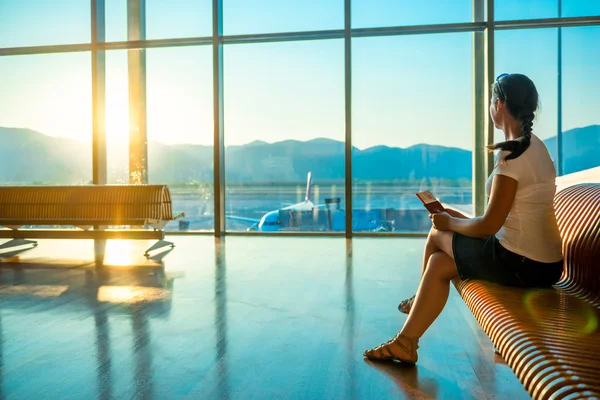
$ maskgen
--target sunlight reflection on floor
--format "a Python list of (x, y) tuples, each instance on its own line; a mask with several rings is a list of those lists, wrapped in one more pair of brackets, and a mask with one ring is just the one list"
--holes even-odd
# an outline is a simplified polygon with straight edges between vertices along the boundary
[(107, 241), (106, 247), (106, 251), (104, 259), (104, 263), (107, 265), (116, 266), (128, 266), (133, 265), (134, 261), (134, 247), (132, 241), (124, 240), (113, 240)]

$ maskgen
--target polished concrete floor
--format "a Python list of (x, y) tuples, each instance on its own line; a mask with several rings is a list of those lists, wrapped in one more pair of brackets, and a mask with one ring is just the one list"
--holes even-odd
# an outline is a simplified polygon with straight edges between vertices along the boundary
[(424, 239), (370, 238), (347, 240), (340, 238), (263, 238), (229, 237), (221, 242), (211, 237), (173, 236), (177, 247), (160, 263), (146, 261), (142, 254), (148, 242), (109, 241), (103, 267), (95, 265), (93, 241), (41, 241), (37, 248), (0, 261), (0, 398), (13, 399), (178, 399), (430, 399), (520, 399), (529, 397), (508, 366), (494, 352), (489, 340), (453, 288), (445, 311), (421, 340), (418, 364), (414, 367), (371, 363), (362, 358), (363, 350), (386, 341), (398, 331), (406, 316), (396, 311), (398, 302), (416, 292)]

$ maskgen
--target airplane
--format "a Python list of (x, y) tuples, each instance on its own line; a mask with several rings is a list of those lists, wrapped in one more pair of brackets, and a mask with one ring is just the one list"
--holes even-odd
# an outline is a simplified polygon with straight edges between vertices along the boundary
[[(325, 199), (325, 204), (314, 205), (311, 197), (312, 181), (312, 173), (308, 171), (306, 190), (304, 201), (267, 212), (259, 219), (228, 215), (224, 216), (228, 219), (246, 222), (253, 224), (246, 230), (250, 231), (271, 232), (306, 230), (313, 231), (345, 231), (345, 211), (340, 208), (341, 198), (335, 198)], [(395, 230), (393, 221), (386, 220), (386, 210), (373, 209), (367, 210), (354, 209), (353, 214), (353, 225), (355, 230), (378, 232), (389, 232)]]
[(304, 201), (294, 204), (286, 206), (280, 209), (269, 211), (259, 219), (248, 218), (230, 215), (225, 215), (226, 219), (248, 222), (253, 224), (247, 229), (249, 231), (273, 232), (282, 230), (281, 211), (286, 212), (308, 213), (320, 208), (327, 207), (327, 204), (315, 205), (311, 199), (312, 177), (312, 173), (308, 172), (307, 177), (307, 181), (305, 197)]

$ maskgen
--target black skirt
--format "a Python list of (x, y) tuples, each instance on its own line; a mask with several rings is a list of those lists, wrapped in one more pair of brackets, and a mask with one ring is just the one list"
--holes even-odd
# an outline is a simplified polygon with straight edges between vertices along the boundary
[(532, 260), (508, 250), (501, 245), (495, 235), (483, 238), (471, 238), (455, 232), (453, 235), (452, 246), (456, 266), (461, 279), (479, 279), (508, 286), (527, 287), (548, 287), (558, 282), (563, 272), (563, 261), (552, 263), (544, 263)]

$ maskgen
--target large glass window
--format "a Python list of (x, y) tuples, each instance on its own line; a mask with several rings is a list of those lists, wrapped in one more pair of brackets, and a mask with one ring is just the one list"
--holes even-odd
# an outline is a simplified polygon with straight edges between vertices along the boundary
[(11, 47), (89, 43), (91, 39), (90, 1), (74, 0), (49, 1), (44, 0), (0, 0), (0, 48)]
[(344, 0), (225, 0), (223, 4), (223, 15), (224, 35), (231, 35), (259, 33), (287, 32), (338, 29), (344, 29)]
[[(503, 73), (519, 73), (527, 75), (534, 83), (538, 91), (540, 104), (533, 127), (533, 134), (543, 140), (556, 166), (558, 162), (557, 137), (558, 125), (558, 35), (557, 29), (539, 29), (504, 31), (496, 32), (495, 45), (495, 67), (496, 75)], [(506, 140), (501, 130), (495, 130), (494, 141), (498, 142)]]
[(352, 28), (365, 28), (387, 26), (416, 25), (468, 22), (472, 22), (472, 0), (458, 0), (442, 1), (432, 0), (410, 1), (386, 0), (352, 0)]
[(354, 39), (352, 59), (353, 77), (353, 204), (353, 230), (375, 232), (423, 232), (431, 227), (427, 212), (416, 196), (418, 191), (429, 190), (444, 203), (459, 210), (472, 212), (472, 180), (473, 102), (471, 33)]
[[(225, 92), (226, 195), (227, 230), (293, 231), (343, 231), (344, 167), (344, 44), (342, 40), (328, 40), (290, 43), (243, 45), (233, 45), (225, 48), (224, 70)], [(312, 185), (307, 185), (307, 175), (312, 172)]]
[[(345, 100), (344, 39), (321, 39), (317, 40), (270, 43), (226, 44), (224, 51), (225, 209), (227, 231), (306, 231), (345, 232)], [(431, 224), (415, 193), (428, 189), (449, 207), (472, 212), (472, 162), (474, 118), (486, 118), (473, 115), (473, 51), (472, 32), (352, 38), (352, 162), (353, 232), (425, 232)], [(106, 51), (105, 92), (108, 184), (136, 183), (136, 177), (148, 177), (148, 183), (167, 184), (171, 189), (174, 211), (187, 216), (166, 226), (169, 231), (214, 230), (213, 68), (212, 45)], [(88, 52), (0, 56), (0, 184), (83, 184), (92, 182), (92, 55)], [(522, 73), (532, 78), (540, 95), (540, 105), (532, 132), (543, 140), (561, 175), (600, 166), (600, 121), (597, 110), (600, 106), (600, 26), (560, 28), (498, 29), (494, 36), (494, 73)], [(90, 43), (92, 10), (90, 1), (0, 0), (0, 48)], [(344, 0), (223, 0), (223, 35), (250, 35), (344, 29)], [(472, 22), (475, 2), (471, 0), (434, 1), (351, 0), (353, 29)], [(163, 40), (212, 36), (213, 0), (140, 0), (145, 40)], [(599, 1), (557, 0), (495, 0), (495, 21), (597, 16), (600, 12)], [(128, 0), (105, 0), (105, 41), (128, 41)], [(146, 170), (134, 166), (142, 149), (147, 149)], [(494, 130), (494, 142), (505, 141), (502, 131)]]
[(598, 112), (600, 108), (600, 80), (597, 75), (600, 70), (600, 27), (563, 28), (562, 33), (562, 160), (562, 174), (566, 174), (600, 166), (600, 157), (598, 153), (600, 146), (600, 116)]
[(169, 184), (175, 213), (185, 212), (186, 217), (181, 220), (170, 222), (166, 230), (213, 230), (214, 213), (213, 192), (213, 114), (212, 69), (212, 46), (197, 47), (166, 48), (147, 50), (147, 110), (149, 183)]
[(91, 182), (92, 178), (91, 65), (91, 56), (88, 52), (78, 53), (0, 57), (0, 133), (0, 182), (6, 184), (82, 184)]

